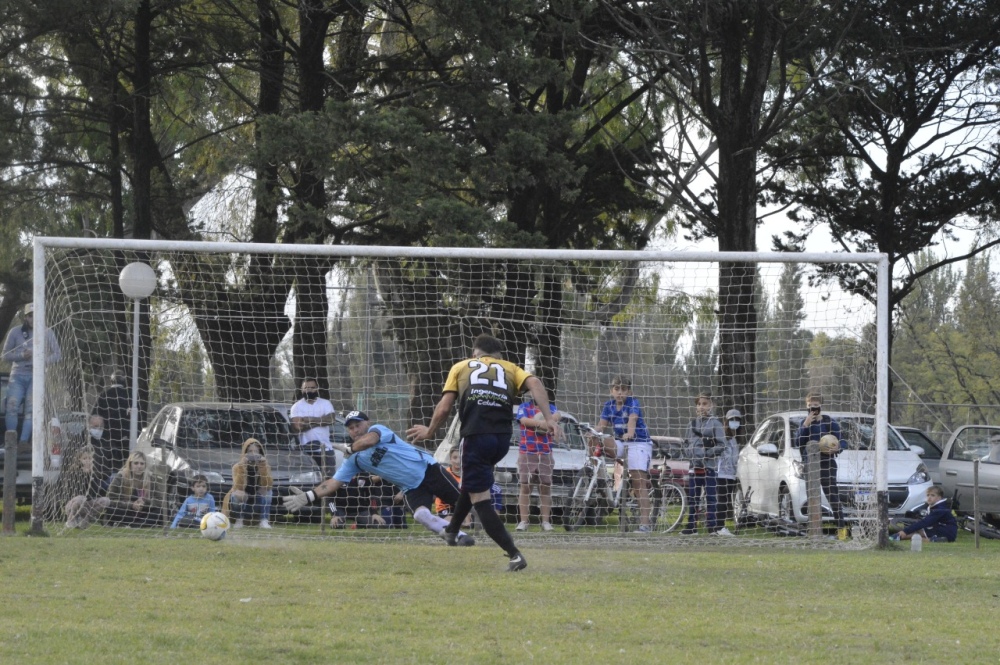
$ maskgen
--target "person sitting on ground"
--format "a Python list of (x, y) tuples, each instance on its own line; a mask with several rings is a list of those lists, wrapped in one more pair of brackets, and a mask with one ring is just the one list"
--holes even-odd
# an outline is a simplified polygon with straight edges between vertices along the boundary
[(181, 505), (171, 524), (171, 530), (178, 527), (187, 528), (199, 528), (203, 516), (208, 513), (216, 511), (216, 503), (212, 494), (208, 493), (209, 484), (207, 479), (204, 475), (198, 474), (191, 479), (191, 493)]
[(95, 477), (95, 455), (92, 446), (82, 441), (74, 441), (66, 445), (62, 452), (62, 462), (59, 476), (53, 484), (47, 487), (42, 504), (45, 520), (60, 521), (65, 520), (66, 527), (85, 529), (97, 520), (110, 504), (110, 499), (99, 496), (100, 486)]
[(273, 479), (270, 466), (265, 455), (262, 443), (257, 438), (248, 438), (243, 442), (241, 459), (233, 466), (233, 486), (223, 498), (223, 512), (234, 521), (233, 528), (243, 528), (245, 521), (258, 520), (258, 526), (263, 529), (271, 529), (269, 520), (273, 495)]
[(921, 538), (934, 542), (954, 542), (957, 537), (958, 527), (956, 519), (942, 489), (937, 486), (931, 486), (926, 492), (928, 511), (926, 515), (918, 521), (903, 528), (903, 530), (894, 536), (894, 540), (910, 540), (916, 534), (920, 534)]
[(164, 498), (162, 490), (157, 490), (158, 483), (154, 482), (152, 472), (148, 469), (147, 460), (141, 451), (132, 451), (121, 470), (113, 477), (109, 486), (107, 496), (110, 501), (105, 517), (110, 525), (132, 527), (154, 526), (160, 523), (164, 506)]

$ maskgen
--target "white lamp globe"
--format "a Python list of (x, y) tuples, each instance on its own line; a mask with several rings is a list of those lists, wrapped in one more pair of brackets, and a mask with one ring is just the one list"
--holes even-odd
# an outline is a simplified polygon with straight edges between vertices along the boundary
[(157, 282), (157, 277), (153, 268), (146, 263), (134, 262), (125, 266), (120, 273), (119, 284), (122, 291), (127, 297), (136, 299), (149, 297), (154, 292)]

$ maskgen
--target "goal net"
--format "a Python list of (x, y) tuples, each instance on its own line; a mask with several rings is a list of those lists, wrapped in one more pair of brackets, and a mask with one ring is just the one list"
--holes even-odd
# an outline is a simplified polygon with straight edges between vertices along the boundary
[[(920, 502), (925, 485), (916, 458), (887, 430), (884, 398), (884, 337), (873, 302), (816, 283), (819, 272), (847, 264), (869, 278), (873, 294), (885, 292), (878, 256), (554, 251), (257, 245), (38, 238), (35, 246), (36, 316), (57, 338), (61, 356), (34, 364), (34, 522), (57, 534), (194, 536), (198, 528), (171, 527), (182, 504), (204, 480), (217, 508), (245, 520), (229, 537), (254, 538), (330, 535), (370, 538), (435, 538), (393, 500), (399, 489), (387, 481), (361, 475), (336, 496), (297, 514), (286, 513), (280, 499), (296, 489), (308, 490), (345, 463), (341, 452), (323, 456), (315, 442), (305, 446), (288, 417), (304, 380), (313, 378), (338, 415), (329, 432), (333, 446), (350, 442), (342, 415), (356, 409), (402, 435), (410, 425), (429, 422), (451, 365), (470, 356), (473, 338), (488, 332), (503, 342), (505, 356), (543, 380), (561, 414), (565, 437), (551, 442), (551, 486), (534, 476), (523, 494), (517, 458), (522, 427), (514, 421), (511, 453), (496, 466), (495, 504), (522, 541), (684, 546), (722, 543), (838, 547), (871, 547), (881, 531), (880, 504), (892, 515)], [(800, 444), (828, 432), (830, 419), (840, 427), (836, 476), (819, 497), (819, 521), (810, 524), (807, 473)], [(598, 442), (606, 453), (616, 449), (612, 439), (594, 436), (604, 413), (605, 435), (624, 432), (650, 444), (650, 474), (635, 473), (623, 491), (614, 455), (593, 457)], [(245, 495), (233, 494), (235, 467), (245, 463), (244, 443), (259, 440), (270, 478)], [(148, 264), (155, 275), (148, 298), (125, 295), (119, 276), (132, 263)], [(426, 447), (444, 465), (458, 438), (455, 427), (446, 424)], [(819, 395), (825, 424), (799, 437), (808, 393)], [(146, 466), (141, 478), (126, 460), (130, 450), (142, 452)], [(631, 384), (627, 412), (616, 400), (615, 383)], [(130, 405), (135, 400), (138, 437), (132, 442)], [(851, 537), (836, 541), (841, 515)], [(627, 414), (641, 410), (641, 421), (628, 425)], [(47, 353), (36, 341), (35, 359)]]

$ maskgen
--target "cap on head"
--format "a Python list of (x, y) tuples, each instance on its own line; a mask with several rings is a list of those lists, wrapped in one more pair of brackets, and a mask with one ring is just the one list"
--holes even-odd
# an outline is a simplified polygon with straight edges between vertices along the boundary
[(359, 422), (368, 421), (370, 420), (368, 416), (363, 412), (355, 410), (348, 413), (345, 418), (345, 425), (355, 421)]
[(734, 408), (728, 411), (725, 416), (727, 420), (732, 419), (742, 419), (742, 415), (739, 410)]
[(26, 316), (29, 315), (33, 315), (34, 311), (34, 307), (33, 303), (28, 303), (24, 306), (23, 310), (23, 314)]

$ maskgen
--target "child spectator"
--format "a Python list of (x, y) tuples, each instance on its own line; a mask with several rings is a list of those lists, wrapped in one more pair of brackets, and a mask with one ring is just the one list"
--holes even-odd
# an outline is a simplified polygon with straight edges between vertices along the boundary
[(191, 479), (191, 488), (192, 494), (187, 497), (180, 507), (172, 522), (171, 527), (173, 529), (179, 526), (185, 528), (199, 528), (203, 515), (216, 510), (216, 503), (213, 496), (208, 491), (208, 480), (204, 475), (198, 474)]
[(928, 511), (926, 515), (918, 521), (905, 527), (900, 533), (893, 537), (894, 540), (910, 540), (914, 534), (919, 533), (923, 539), (933, 542), (954, 542), (957, 537), (958, 528), (956, 519), (942, 489), (936, 486), (931, 486), (926, 492)]
[[(447, 473), (459, 484), (461, 480), (461, 453), (458, 446), (454, 446), (449, 453), (449, 465), (442, 469)], [(452, 506), (444, 502), (440, 497), (435, 497), (435, 511), (437, 515), (443, 518), (451, 517)], [(471, 513), (463, 523), (463, 527), (471, 527), (472, 521)]]
[(704, 492), (706, 503), (705, 523), (709, 533), (725, 536), (733, 535), (724, 527), (718, 529), (717, 508), (717, 482), (718, 458), (726, 451), (727, 443), (722, 422), (713, 414), (714, 404), (711, 394), (703, 392), (696, 397), (695, 404), (696, 413), (689, 425), (685, 436), (684, 447), (684, 454), (691, 463), (688, 490), (690, 507), (687, 526), (681, 533), (692, 534), (697, 532), (697, 506), (700, 499), (699, 490)]
[[(551, 439), (546, 421), (532, 398), (519, 406), (516, 416), (520, 426), (520, 438), (517, 464), (519, 483), (518, 503), (519, 507), (519, 522), (515, 530), (526, 531), (529, 525), (531, 487), (535, 486), (538, 490), (541, 527), (543, 531), (553, 531), (551, 520), (553, 461), (551, 447)], [(550, 401), (549, 405), (550, 411), (558, 420), (560, 416), (554, 403)]]
[(640, 521), (639, 532), (651, 532), (650, 518), (651, 510), (649, 475), (649, 469), (652, 457), (652, 445), (639, 402), (632, 394), (632, 380), (618, 374), (611, 380), (611, 399), (604, 404), (596, 430), (601, 432), (610, 425), (619, 448), (617, 452), (618, 457), (626, 457), (633, 494), (638, 500), (640, 512)]
[(263, 445), (255, 438), (249, 438), (243, 443), (241, 459), (233, 466), (233, 486), (223, 498), (223, 512), (233, 519), (233, 528), (243, 528), (245, 520), (258, 520), (259, 527), (263, 529), (271, 529), (269, 520), (273, 494), (273, 480), (270, 466), (264, 453)]

